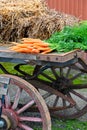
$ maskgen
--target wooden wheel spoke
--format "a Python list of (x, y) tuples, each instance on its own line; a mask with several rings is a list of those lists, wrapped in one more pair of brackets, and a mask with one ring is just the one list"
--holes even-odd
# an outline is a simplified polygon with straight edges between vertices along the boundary
[(71, 90), (71, 94), (72, 93), (83, 100), (87, 102), (87, 98), (82, 95), (79, 93), (73, 90)]
[[(74, 104), (74, 108), (78, 111), (80, 111), (80, 107), (76, 104), (75, 106)], [(71, 94), (69, 93), (66, 95), (72, 98)]]
[(45, 99), (52, 95), (51, 93), (47, 93), (41, 96), (44, 98)]
[(73, 107), (78, 111), (80, 111), (81, 110), (79, 106), (77, 104)]
[(60, 75), (62, 78), (63, 74), (63, 68), (60, 68)]
[(20, 122), (21, 121), (25, 121), (36, 122), (42, 122), (42, 119), (38, 117), (19, 117)]
[(72, 98), (71, 94), (69, 93), (67, 93), (67, 96), (71, 98)]
[(73, 81), (74, 80), (83, 74), (82, 72), (81, 72), (77, 74), (71, 78), (69, 79)]
[(21, 123), (19, 123), (18, 126), (23, 129), (26, 130), (34, 130), (32, 128), (28, 126)]
[(57, 95), (53, 104), (53, 107), (56, 107), (58, 102), (59, 98)]
[(12, 106), (12, 109), (16, 109), (18, 105), (20, 97), (22, 91), (23, 90), (19, 88), (18, 87), (17, 92), (15, 96), (14, 102)]
[(66, 78), (68, 78), (71, 70), (71, 67), (69, 67), (66, 73)]
[(87, 89), (87, 84), (77, 84), (75, 85), (73, 84), (68, 87), (71, 89)]
[(11, 106), (10, 97), (9, 93), (8, 92), (6, 96), (5, 94), (5, 107), (8, 108)]
[[(73, 101), (73, 99), (70, 93), (68, 91), (67, 96), (68, 97), (70, 97)], [(76, 105), (76, 101), (74, 105), (75, 107)], [(75, 101), (75, 100), (74, 99), (74, 101)]]
[(55, 80), (46, 74), (45, 73), (41, 73), (41, 75), (42, 75), (46, 78), (52, 81), (56, 81)]
[(65, 109), (70, 108), (70, 106), (62, 106), (54, 107), (50, 107), (48, 106), (50, 112), (53, 112), (51, 113), (62, 110), (67, 110)]
[(66, 107), (66, 100), (62, 99), (63, 106)]
[(34, 100), (31, 101), (18, 110), (17, 113), (19, 114), (23, 112), (33, 105), (34, 104)]
[(53, 67), (51, 67), (51, 69), (56, 79), (58, 79), (59, 76), (58, 75)]

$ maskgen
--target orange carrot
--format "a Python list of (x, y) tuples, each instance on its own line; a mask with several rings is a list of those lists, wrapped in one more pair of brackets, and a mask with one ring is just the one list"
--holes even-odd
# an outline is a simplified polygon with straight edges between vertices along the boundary
[(19, 48), (15, 50), (16, 52), (27, 53), (32, 53), (32, 49), (30, 50), (26, 48)]
[(41, 54), (46, 54), (53, 51), (51, 50), (53, 49), (49, 49), (47, 50), (42, 52)]
[(40, 51), (37, 49), (33, 49), (32, 52), (34, 54), (38, 54)]
[(33, 44), (36, 46), (48, 47), (50, 45), (48, 43), (40, 42), (39, 43), (37, 42)]
[(48, 53), (52, 51), (49, 46), (49, 43), (46, 43), (39, 39), (27, 38), (22, 38), (22, 42), (20, 43), (14, 43), (16, 42), (12, 43), (16, 45), (11, 47), (10, 48), (10, 49), (15, 51), (18, 52), (25, 53), (29, 53), (38, 54), (39, 53), (44, 54)]
[(43, 51), (49, 50), (51, 48), (47, 47), (42, 48), (44, 47), (39, 47), (38, 50)]
[(41, 40), (39, 39), (27, 38), (22, 38), (23, 43), (26, 43), (24, 42), (28, 43), (41, 42)]
[(10, 48), (8, 49), (15, 50), (21, 47), (15, 46), (12, 47), (8, 47)]
[(26, 48), (29, 46), (30, 47), (34, 47), (30, 44), (31, 45), (25, 44), (17, 44), (16, 46), (23, 48), (27, 47)]

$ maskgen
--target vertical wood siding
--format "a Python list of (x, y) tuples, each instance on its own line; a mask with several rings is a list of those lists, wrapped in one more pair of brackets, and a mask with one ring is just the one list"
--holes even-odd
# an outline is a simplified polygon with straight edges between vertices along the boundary
[(48, 4), (49, 7), (58, 11), (59, 11), (69, 14), (74, 15), (80, 19), (87, 19), (87, 0), (46, 0)]

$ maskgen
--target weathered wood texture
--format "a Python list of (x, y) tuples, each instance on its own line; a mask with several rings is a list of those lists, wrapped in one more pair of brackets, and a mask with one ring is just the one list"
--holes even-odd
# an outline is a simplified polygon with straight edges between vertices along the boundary
[[(78, 50), (74, 50), (67, 53), (58, 54), (56, 53), (42, 54), (36, 54), (38, 55), (33, 54), (19, 53), (9, 50), (8, 47), (0, 47), (0, 62), (19, 62), (28, 63), (26, 62), (31, 63), (29, 62), (33, 63), (35, 61), (39, 61), (54, 62), (59, 62), (63, 63), (72, 59), (76, 57), (82, 58), (84, 59), (86, 58), (87, 54), (87, 53), (84, 53), (83, 51), (83, 53), (77, 49)], [(86, 56), (83, 55), (85, 54)], [(85, 58), (83, 58), (84, 56)]]

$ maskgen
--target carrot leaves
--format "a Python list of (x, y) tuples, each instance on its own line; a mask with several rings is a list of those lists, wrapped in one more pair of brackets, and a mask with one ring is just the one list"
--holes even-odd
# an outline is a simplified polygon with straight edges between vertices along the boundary
[(84, 22), (84, 21), (80, 23), (79, 24), (72, 27), (68, 26), (65, 26), (63, 30), (59, 32), (54, 32), (56, 33), (52, 34), (52, 36), (48, 39), (45, 41), (48, 42), (50, 45), (51, 49), (56, 50), (58, 53), (63, 52), (68, 52), (75, 49), (87, 50), (87, 21)]

